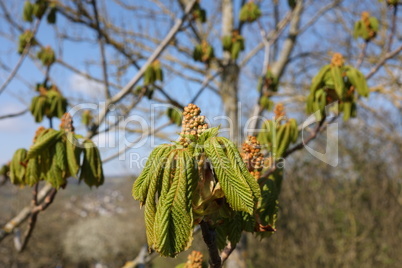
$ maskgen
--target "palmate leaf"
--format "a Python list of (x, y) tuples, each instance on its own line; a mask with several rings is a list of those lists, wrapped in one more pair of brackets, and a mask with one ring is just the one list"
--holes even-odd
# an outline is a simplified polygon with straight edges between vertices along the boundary
[(279, 143), (276, 157), (281, 157), (285, 152), (289, 146), (291, 141), (291, 130), (292, 132), (291, 125), (287, 123), (280, 127), (280, 129), (278, 133), (278, 139)]
[(163, 175), (158, 186), (158, 195), (159, 197), (167, 195), (168, 192), (172, 184), (176, 169), (176, 164), (177, 164), (176, 160), (177, 156), (177, 150), (173, 150), (175, 151), (170, 151), (169, 155), (166, 157), (166, 161), (163, 168)]
[(352, 85), (354, 86), (359, 94), (360, 95), (364, 97), (368, 97), (369, 95), (369, 88), (368, 88), (366, 80), (364, 76), (360, 71), (355, 68), (349, 66), (346, 72), (347, 77)]
[(219, 250), (222, 250), (227, 244), (228, 240), (233, 246), (237, 244), (240, 240), (243, 231), (254, 232), (255, 221), (254, 216), (244, 212), (237, 212), (234, 216), (229, 219), (225, 219), (223, 224), (216, 226), (216, 235), (217, 233), (216, 239), (217, 245)]
[(334, 88), (337, 94), (340, 99), (343, 98), (344, 89), (345, 87), (342, 75), (342, 68), (337, 66), (332, 66), (331, 68), (331, 72), (334, 85)]
[(211, 162), (215, 175), (221, 186), (229, 205), (236, 211), (243, 211), (252, 214), (254, 209), (254, 195), (253, 191), (248, 184), (244, 176), (239, 176), (239, 172), (234, 170), (230, 160), (218, 140), (222, 138), (215, 137), (208, 139), (205, 143), (205, 151), (206, 155)]
[(188, 248), (192, 239), (192, 235), (193, 217), (191, 204), (192, 198), (192, 193), (194, 189), (195, 176), (197, 171), (191, 155), (186, 149), (177, 150), (176, 159), (177, 163), (173, 181), (169, 191), (164, 195), (160, 196), (155, 217), (155, 225), (154, 229), (155, 235), (155, 243), (154, 247), (156, 251), (165, 256), (173, 257), (182, 251)]
[(53, 129), (47, 129), (40, 134), (35, 143), (30, 149), (27, 155), (27, 159), (33, 158), (37, 156), (44, 150), (46, 150), (58, 141), (61, 136), (64, 135), (64, 131), (57, 131)]
[(13, 184), (23, 184), (24, 182), (24, 178), (26, 170), (25, 166), (23, 164), (26, 158), (27, 152), (27, 150), (23, 148), (17, 150), (14, 154), (12, 159), (10, 163), (10, 179)]
[(238, 212), (232, 218), (224, 220), (223, 224), (217, 226), (216, 229), (216, 240), (218, 249), (221, 250), (227, 245), (227, 241), (231, 242), (232, 246), (236, 245), (240, 240), (244, 225), (243, 222), (242, 213)]
[(142, 203), (145, 203), (149, 186), (151, 181), (155, 179), (155, 175), (159, 175), (160, 170), (163, 166), (161, 165), (162, 161), (159, 160), (165, 159), (169, 154), (175, 147), (169, 144), (162, 144), (154, 149), (150, 155), (148, 160), (143, 170), (139, 176), (135, 181), (132, 190), (132, 194), (134, 199), (138, 200)]
[(69, 131), (66, 135), (66, 152), (67, 162), (69, 170), (70, 175), (76, 178), (80, 167), (80, 158), (81, 148), (78, 147), (78, 142), (73, 133)]
[(272, 174), (269, 179), (268, 178), (262, 188), (262, 194), (259, 200), (257, 210), (257, 214), (260, 216), (261, 224), (266, 225), (270, 225), (274, 228), (276, 222), (278, 210), (278, 191)]
[(104, 180), (104, 177), (102, 163), (99, 151), (95, 144), (91, 140), (87, 140), (83, 142), (84, 147), (84, 151), (83, 162), (81, 168), (81, 172), (79, 180), (83, 180), (89, 187), (95, 186), (97, 187), (103, 184)]
[(155, 198), (158, 191), (158, 186), (160, 187), (166, 160), (169, 155), (175, 147), (171, 145), (167, 144), (162, 144), (153, 150), (147, 162), (145, 167), (140, 175), (136, 180), (133, 186), (132, 192), (134, 199), (141, 201), (141, 205), (145, 204), (145, 208), (144, 212), (145, 218), (146, 232), (148, 244), (151, 247), (153, 247), (155, 242), (154, 230), (156, 207), (156, 203)]
[(199, 145), (203, 145), (206, 140), (212, 137), (216, 137), (217, 136), (219, 131), (219, 127), (212, 127), (214, 128), (210, 128), (201, 133), (199, 137), (197, 142)]
[(62, 172), (62, 177), (66, 177), (66, 175), (68, 172), (67, 162), (66, 151), (66, 147), (65, 142), (61, 141), (58, 141), (55, 145), (55, 153), (56, 163), (59, 168)]
[(379, 30), (379, 22), (377, 18), (375, 17), (371, 17), (369, 18), (370, 24), (370, 25), (373, 31), (376, 32)]
[(239, 177), (243, 177), (246, 182), (252, 191), (254, 198), (259, 198), (261, 194), (259, 185), (255, 179), (248, 170), (242, 158), (241, 157), (239, 152), (234, 143), (229, 140), (223, 137), (219, 137), (217, 138), (220, 144), (224, 146), (224, 150), (226, 153), (232, 165), (234, 170), (238, 175)]
[(56, 155), (56, 151), (55, 147), (52, 147), (48, 149), (51, 162), (50, 166), (45, 175), (45, 180), (51, 184), (54, 188), (58, 189), (63, 186), (64, 186), (66, 182), (66, 178), (62, 175), (64, 171), (60, 169), (58, 161), (59, 158), (60, 160), (60, 155), (58, 158)]
[(356, 40), (361, 34), (361, 30), (363, 26), (362, 23), (362, 21), (358, 20), (360, 21), (356, 21), (354, 27), (353, 36)]
[(313, 93), (318, 89), (322, 87), (324, 84), (324, 77), (330, 69), (330, 65), (325, 65), (327, 66), (322, 67), (316, 76), (312, 79), (312, 83), (310, 88), (310, 92)]
[(25, 184), (31, 186), (39, 182), (41, 174), (40, 172), (40, 168), (37, 157), (29, 160), (27, 165), (25, 179)]

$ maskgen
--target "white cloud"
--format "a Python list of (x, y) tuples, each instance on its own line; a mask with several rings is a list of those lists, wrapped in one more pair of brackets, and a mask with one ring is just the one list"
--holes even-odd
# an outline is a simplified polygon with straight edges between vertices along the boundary
[(101, 83), (91, 80), (88, 79), (78, 74), (74, 74), (70, 76), (69, 81), (69, 88), (73, 91), (92, 98), (98, 99), (103, 97), (102, 90), (103, 92), (103, 86)]

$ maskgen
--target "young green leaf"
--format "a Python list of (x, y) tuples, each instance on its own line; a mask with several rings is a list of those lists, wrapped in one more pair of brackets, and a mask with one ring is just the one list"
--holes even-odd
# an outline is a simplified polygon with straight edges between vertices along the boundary
[(182, 251), (188, 248), (192, 239), (192, 232), (193, 218), (191, 204), (192, 184), (193, 184), (196, 171), (191, 155), (185, 149), (177, 151), (177, 165), (172, 184), (167, 194), (160, 197), (155, 217), (155, 250), (159, 252), (163, 255), (173, 257)]
[(247, 183), (244, 178), (238, 176), (238, 173), (234, 171), (230, 161), (224, 151), (217, 137), (209, 138), (205, 143), (205, 152), (208, 158), (211, 162), (216, 177), (220, 184), (228, 202), (233, 209), (237, 211), (244, 211), (252, 214), (254, 207), (254, 201), (253, 192)]
[(47, 150), (47, 149), (58, 141), (64, 133), (64, 131), (57, 131), (52, 129), (48, 129), (42, 133), (41, 134), (37, 139), (37, 141), (30, 149), (27, 155), (27, 159), (30, 159), (35, 157), (39, 155), (43, 150)]

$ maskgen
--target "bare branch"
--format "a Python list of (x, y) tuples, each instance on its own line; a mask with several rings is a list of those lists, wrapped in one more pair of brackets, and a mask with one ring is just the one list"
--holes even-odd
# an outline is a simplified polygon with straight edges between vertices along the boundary
[(221, 71), (219, 71), (214, 74), (215, 75), (210, 75), (206, 77), (204, 81), (202, 82), (201, 87), (193, 98), (190, 103), (195, 103), (199, 96), (200, 96), (204, 89), (208, 87), (209, 82), (216, 78), (217, 76), (221, 74)]
[(274, 76), (275, 76), (279, 79), (281, 77), (286, 66), (290, 55), (295, 45), (297, 37), (299, 33), (299, 26), (302, 12), (304, 6), (303, 1), (298, 1), (292, 13), (292, 17), (290, 22), (290, 26), (288, 36), (284, 43), (279, 57), (277, 61), (273, 64), (272, 68), (272, 72)]
[(23, 51), (18, 61), (13, 69), (7, 78), (4, 82), (0, 87), (0, 94), (2, 93), (15, 76), (25, 59), (28, 54), (31, 47), (31, 41), (33, 41), (34, 37), (38, 30), (40, 24), (40, 20), (37, 20), (33, 28), (32, 33), (33, 33), (32, 38), (28, 41), (26, 46)]
[(146, 62), (132, 79), (120, 92), (115, 95), (110, 99), (102, 110), (99, 116), (99, 120), (97, 123), (98, 127), (104, 119), (108, 112), (108, 105), (113, 104), (119, 101), (128, 94), (131, 90), (138, 82), (141, 78), (150, 64), (159, 57), (159, 56), (165, 49), (176, 34), (179, 30), (188, 15), (196, 2), (196, 0), (192, 0), (188, 5), (185, 10), (185, 12), (181, 18), (175, 24), (161, 43), (155, 50), (151, 56), (150, 56)]
[[(19, 215), (16, 216), (4, 225), (4, 226), (0, 231), (0, 241), (1, 241), (8, 235), (14, 231), (14, 229), (24, 222), (30, 215), (32, 211), (32, 207), (33, 206), (29, 205), (25, 207), (17, 214)], [(50, 184), (46, 184), (40, 191), (38, 194), (37, 198), (37, 202), (39, 203), (43, 202), (43, 201), (49, 193), (53, 189)]]
[(100, 28), (99, 18), (97, 6), (97, 2), (96, 0), (92, 0), (91, 4), (92, 3), (95, 20), (96, 26), (96, 28), (98, 32), (98, 43), (100, 48), (101, 60), (102, 70), (104, 83), (105, 89), (105, 95), (106, 99), (109, 99), (110, 97), (109, 85), (108, 80), (107, 67), (105, 51), (103, 39), (102, 34)]
[(222, 261), (222, 266), (229, 257), (234, 250), (235, 250), (236, 246), (237, 245), (231, 246), (233, 245), (229, 242), (226, 246), (222, 251), (220, 256)]
[(366, 55), (368, 44), (368, 43), (366, 40), (363, 44), (363, 46), (361, 50), (361, 52), (359, 56), (358, 60), (356, 64), (356, 68), (359, 69)]
[(384, 55), (384, 57), (377, 62), (377, 63), (366, 76), (366, 79), (370, 79), (375, 73), (379, 71), (379, 70), (385, 63), (388, 60), (399, 54), (402, 50), (402, 46), (400, 46), (400, 47), (391, 52), (388, 52), (388, 53)]
[(391, 22), (391, 31), (389, 37), (388, 45), (387, 47), (387, 51), (391, 51), (392, 47), (393, 40), (396, 33), (397, 16), (398, 6), (399, 5), (392, 5), (393, 9), (393, 12)]
[(9, 118), (16, 117), (20, 116), (26, 113), (27, 111), (28, 113), (28, 109), (26, 109), (24, 110), (16, 113), (4, 115), (0, 116), (0, 120)]

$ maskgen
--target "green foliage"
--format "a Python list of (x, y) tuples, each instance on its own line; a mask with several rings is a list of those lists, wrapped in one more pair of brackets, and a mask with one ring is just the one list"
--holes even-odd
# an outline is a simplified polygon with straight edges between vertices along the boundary
[[(192, 239), (192, 230), (194, 225), (199, 223), (203, 219), (209, 219), (216, 223), (224, 221), (228, 223), (247, 214), (249, 219), (253, 219), (256, 205), (261, 195), (260, 188), (254, 177), (249, 172), (235, 145), (228, 139), (221, 137), (217, 137), (218, 128), (210, 128), (181, 139), (189, 138), (193, 141), (189, 143), (163, 144), (153, 150), (142, 172), (134, 183), (132, 192), (134, 199), (139, 200), (141, 204), (145, 206), (144, 212), (148, 245), (162, 255), (173, 257), (190, 246)], [(189, 122), (200, 120), (200, 128), (202, 124), (203, 117), (199, 115), (198, 107), (190, 106), (185, 108), (185, 122), (182, 128), (189, 127)], [(231, 241), (236, 244), (246, 224), (237, 225), (232, 223), (227, 229), (226, 237)], [(254, 228), (249, 228), (252, 232)]]
[(361, 20), (357, 21), (354, 26), (354, 29), (353, 36), (355, 39), (359, 37), (363, 39), (367, 42), (373, 39), (376, 35), (379, 29), (379, 23), (378, 19), (374, 17), (370, 17), (370, 14), (367, 12), (363, 12), (362, 15)]
[(21, 148), (17, 150), (14, 154), (12, 159), (10, 163), (10, 179), (13, 184), (17, 184), (18, 185), (23, 184), (25, 183), (24, 178), (25, 180), (26, 165), (25, 161), (27, 153), (26, 149)]
[(44, 66), (49, 66), (53, 64), (56, 60), (55, 54), (53, 49), (49, 46), (42, 48), (37, 54), (37, 58), (41, 61)]
[(193, 8), (192, 15), (193, 15), (193, 19), (202, 23), (205, 23), (207, 20), (206, 10), (201, 7), (199, 3), (196, 3)]
[[(45, 14), (48, 9), (49, 5), (49, 1), (45, 0), (38, 0), (34, 2), (36, 3), (30, 3), (32, 2), (28, 0), (24, 3), (22, 15), (24, 21), (31, 22), (33, 21), (34, 17), (41, 19)], [(51, 5), (50, 3), (50, 9), (47, 15), (47, 23), (52, 24), (56, 23), (56, 18), (57, 10), (56, 6), (53, 2)]]
[(155, 90), (153, 85), (151, 84), (149, 85), (145, 85), (137, 86), (134, 91), (134, 94), (138, 96), (139, 95), (144, 94), (148, 99), (152, 99), (153, 95)]
[(32, 11), (33, 15), (39, 19), (43, 18), (42, 17), (45, 13), (48, 7), (48, 1), (44, 0), (36, 0), (36, 1), (33, 5), (33, 9)]
[(268, 111), (273, 109), (274, 105), (274, 102), (267, 96), (262, 96), (259, 101), (259, 105), (264, 109)]
[(69, 132), (66, 135), (67, 140), (66, 145), (66, 152), (67, 162), (69, 170), (70, 175), (74, 177), (76, 177), (79, 171), (80, 167), (80, 157), (81, 149), (79, 146), (78, 140), (75, 137), (73, 133)]
[(154, 84), (157, 81), (163, 81), (163, 71), (162, 71), (160, 62), (157, 60), (153, 62), (153, 63), (149, 65), (144, 74), (144, 84), (145, 86)]
[(231, 56), (232, 59), (236, 60), (238, 57), (241, 51), (245, 49), (244, 43), (244, 39), (235, 29), (232, 34), (231, 36), (224, 36), (222, 39), (223, 50), (229, 52), (230, 52)]
[(271, 235), (275, 230), (278, 213), (278, 201), (280, 190), (281, 185), (283, 177), (283, 169), (277, 169), (271, 174), (269, 176), (264, 182), (261, 189), (262, 195), (258, 202), (257, 207), (257, 214), (259, 217), (259, 224), (258, 228), (260, 228), (262, 232), (257, 232), (258, 235), (263, 238)]
[(268, 69), (264, 77), (260, 78), (259, 81), (258, 86), (257, 88), (259, 92), (265, 87), (266, 89), (271, 91), (276, 92), (278, 91), (279, 82), (277, 77), (272, 73), (270, 69)]
[(283, 156), (283, 155), (289, 147), (291, 143), (295, 143), (298, 138), (298, 128), (297, 123), (295, 119), (290, 119), (283, 123), (281, 119), (275, 120), (268, 120), (264, 122), (262, 128), (261, 132), (257, 136), (258, 140), (271, 154), (274, 159), (277, 159)]
[(23, 9), (23, 20), (28, 22), (32, 22), (33, 20), (33, 6), (30, 1), (25, 1)]
[(233, 245), (236, 245), (240, 240), (242, 232), (245, 228), (247, 220), (248, 219), (252, 220), (252, 225), (254, 225), (253, 218), (245, 217), (245, 213), (237, 213), (229, 219), (225, 219), (225, 221), (221, 224), (216, 227), (217, 238), (217, 243), (218, 249), (222, 250), (226, 245), (228, 241)]
[(21, 54), (22, 54), (29, 43), (30, 46), (34, 46), (38, 44), (37, 43), (34, 37), (34, 35), (32, 31), (28, 30), (26, 30), (19, 36), (18, 49), (18, 53)]
[(310, 94), (307, 98), (307, 113), (313, 113), (320, 110), (320, 116), (325, 115), (325, 107), (331, 103), (336, 102), (339, 104), (333, 112), (337, 113), (343, 112), (345, 120), (356, 116), (356, 101), (358, 96), (367, 97), (369, 96), (369, 89), (364, 75), (357, 69), (351, 66), (343, 65), (343, 57), (339, 54), (335, 54), (331, 64), (324, 66), (313, 79), (310, 89)]
[(86, 110), (82, 113), (81, 122), (81, 123), (85, 125), (87, 127), (88, 127), (92, 124), (93, 120), (93, 116), (90, 110)]
[[(83, 180), (89, 186), (98, 186), (103, 184), (104, 179), (99, 150), (92, 141), (86, 140), (81, 144), (77, 141), (80, 136), (69, 131), (65, 131), (66, 127), (62, 125), (62, 129), (58, 131), (41, 127), (36, 132), (33, 144), (29, 150), (20, 149), (15, 152), (10, 164), (10, 179), (13, 184), (31, 186), (42, 180), (46, 181), (57, 189), (64, 186), (68, 177), (72, 176), (76, 177), (80, 170), (80, 180)], [(80, 155), (84, 151), (83, 162), (80, 166)], [(84, 150), (80, 149), (84, 146)]]
[(245, 169), (244, 164), (237, 150), (232, 146), (232, 142), (225, 138), (221, 137), (212, 137), (205, 142), (205, 154), (211, 162), (215, 175), (221, 186), (227, 200), (232, 209), (236, 211), (242, 211), (253, 214), (255, 199), (260, 196), (260, 190), (255, 180), (248, 171), (244, 172)]
[(209, 63), (212, 58), (214, 58), (214, 51), (213, 47), (206, 41), (204, 40), (194, 48), (193, 55), (193, 59), (196, 61), (204, 62), (205, 63)]
[[(94, 186), (98, 187), (104, 183), (103, 169), (100, 154), (98, 149), (94, 143), (90, 140), (85, 140), (83, 143), (83, 162), (79, 179), (80, 181), (82, 180), (90, 187)], [(76, 158), (72, 157), (68, 158), (73, 162), (69, 165), (76, 169), (76, 166), (74, 166), (74, 160), (76, 164), (79, 158), (75, 157)], [(75, 156), (80, 153), (75, 152)]]
[(167, 115), (171, 122), (179, 126), (181, 126), (182, 120), (182, 114), (178, 109), (173, 107), (169, 107), (166, 112)]
[(57, 15), (57, 9), (56, 7), (52, 7), (49, 12), (47, 16), (47, 22), (50, 24), (54, 24), (56, 23)]
[(288, 4), (291, 9), (294, 9), (296, 5), (296, 0), (288, 0)]
[(193, 216), (191, 203), (192, 199), (192, 195), (196, 181), (196, 173), (197, 171), (195, 163), (190, 153), (185, 149), (178, 149), (176, 153), (174, 164), (174, 176), (172, 182), (164, 182), (162, 187), (170, 187), (165, 190), (165, 194), (161, 194), (156, 213), (154, 230), (155, 234), (155, 250), (166, 256), (174, 256), (189, 247), (192, 237)]
[(272, 110), (274, 106), (274, 103), (270, 98), (272, 92), (277, 92), (279, 84), (278, 78), (271, 72), (269, 68), (264, 76), (259, 78), (258, 83), (257, 90), (262, 93), (262, 95), (259, 101), (260, 106), (264, 109), (268, 111)]
[(7, 176), (9, 175), (10, 165), (8, 164), (3, 164), (0, 169), (0, 176)]
[(239, 16), (240, 21), (245, 22), (249, 22), (249, 23), (253, 22), (258, 19), (261, 15), (261, 11), (259, 7), (253, 2), (251, 1), (247, 3), (241, 8)]
[(44, 116), (50, 118), (54, 117), (61, 118), (67, 110), (67, 104), (68, 106), (67, 100), (63, 97), (59, 91), (56, 86), (51, 86), (47, 87), (42, 85), (38, 85), (37, 90), (39, 91), (40, 95), (32, 98), (30, 109), (31, 113), (34, 117), (36, 122), (41, 122)]

